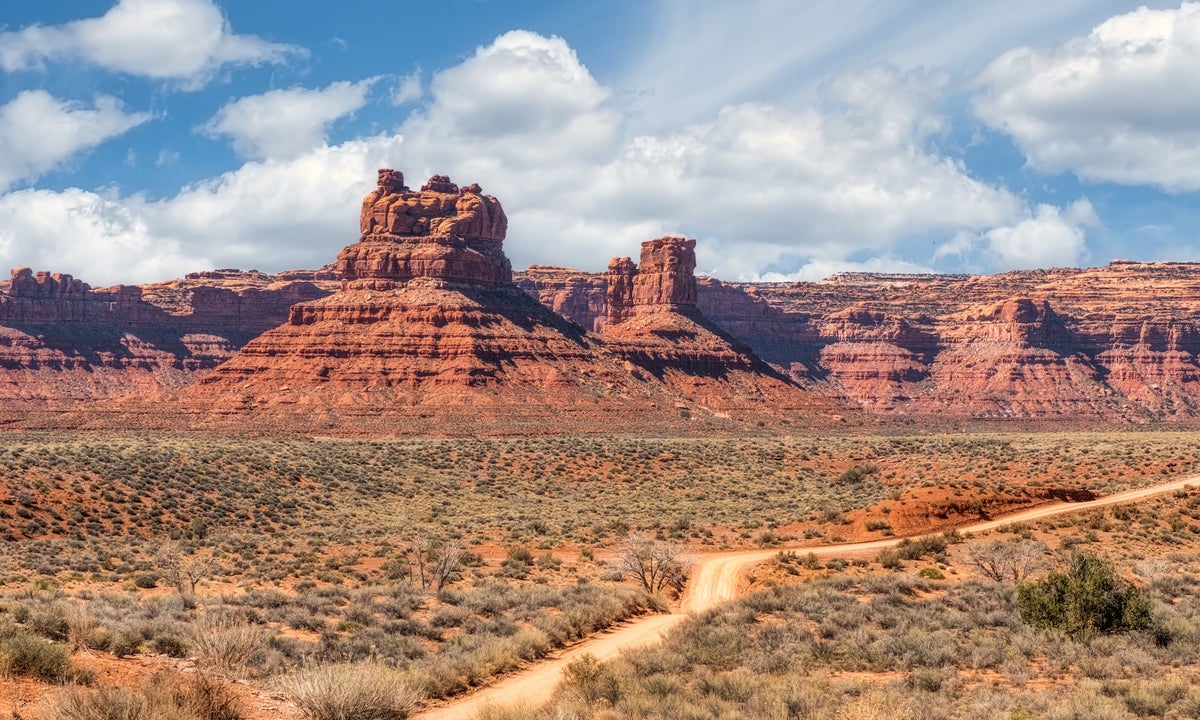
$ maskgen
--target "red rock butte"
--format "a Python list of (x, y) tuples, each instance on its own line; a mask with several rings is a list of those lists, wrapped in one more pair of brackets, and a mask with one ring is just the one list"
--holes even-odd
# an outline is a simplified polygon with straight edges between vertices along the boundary
[(751, 406), (757, 406), (756, 412), (765, 415), (791, 412), (801, 414), (815, 403), (813, 397), (765, 363), (698, 312), (695, 239), (669, 236), (642, 242), (639, 264), (626, 257), (612, 259), (605, 274), (607, 311), (600, 329), (606, 348), (630, 365), (653, 376), (681, 394), (698, 400), (709, 407), (745, 411)]
[[(595, 431), (644, 426), (651, 418), (663, 428), (701, 416), (723, 423), (716, 408), (730, 405), (723, 394), (743, 392), (741, 385), (712, 383), (727, 370), (708, 348), (698, 361), (678, 337), (680, 352), (628, 353), (620, 349), (638, 340), (635, 326), (615, 348), (536, 302), (512, 282), (511, 265), (502, 250), (508, 222), (500, 203), (473, 184), (461, 189), (444, 176), (434, 176), (418, 192), (407, 188), (399, 171), (380, 170), (377, 187), (363, 199), (359, 240), (340, 251), (335, 267), (341, 278), (341, 289), (324, 298), (295, 305), (284, 324), (259, 336), (183, 395), (183, 402), (212, 415), (310, 427), (315, 422), (334, 427), (363, 422), (403, 432), (490, 427), (496, 432), (527, 432), (529, 427)], [(629, 303), (636, 317), (674, 313), (695, 305), (694, 241), (669, 237), (643, 244), (643, 271), (629, 278)], [(682, 396), (676, 382), (663, 380), (663, 368), (685, 374), (702, 369), (709, 386), (701, 398)], [(632, 362), (647, 361), (650, 372), (641, 372)]]
[(346, 288), (388, 290), (415, 278), (430, 278), (452, 283), (485, 286), (506, 286), (512, 283), (511, 264), (501, 251), (507, 228), (507, 219), (500, 204), (493, 196), (483, 195), (478, 183), (460, 189), (445, 176), (435, 175), (416, 193), (405, 187), (402, 172), (383, 168), (378, 174), (378, 188), (364, 198), (360, 216), (361, 239), (339, 252), (336, 267)]

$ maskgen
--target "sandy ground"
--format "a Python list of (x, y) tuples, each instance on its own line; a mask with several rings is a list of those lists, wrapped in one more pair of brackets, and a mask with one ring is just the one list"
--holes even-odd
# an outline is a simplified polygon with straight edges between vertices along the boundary
[[(689, 579), (688, 586), (677, 613), (651, 616), (624, 625), (578, 644), (528, 668), (440, 707), (431, 708), (412, 717), (417, 720), (468, 720), (486, 706), (515, 705), (534, 707), (549, 701), (565, 664), (588, 653), (601, 660), (613, 658), (622, 651), (655, 643), (669, 630), (693, 613), (698, 613), (736, 598), (743, 572), (749, 567), (767, 560), (787, 546), (767, 550), (739, 551), (700, 555)], [(992, 530), (1008, 525), (1147, 499), (1199, 484), (1200, 476), (1192, 476), (1160, 485), (1127, 491), (1085, 502), (1059, 503), (1019, 512), (1005, 517), (958, 527), (960, 533), (977, 533)], [(874, 541), (795, 549), (821, 556), (848, 557), (871, 554), (898, 544), (904, 538), (888, 538)]]

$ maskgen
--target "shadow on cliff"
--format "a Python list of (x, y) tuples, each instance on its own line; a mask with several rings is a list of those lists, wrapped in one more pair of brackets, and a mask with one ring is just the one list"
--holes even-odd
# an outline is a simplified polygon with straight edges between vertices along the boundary
[[(639, 366), (660, 381), (664, 381), (667, 371), (676, 370), (690, 376), (728, 382), (733, 372), (738, 371), (769, 378), (791, 387), (800, 388), (800, 384), (762, 359), (754, 350), (734, 337), (695, 308), (684, 307), (672, 312), (684, 320), (679, 327), (652, 328), (648, 333), (667, 342), (679, 350), (666, 356), (652, 347), (647, 347), (643, 353), (628, 345), (621, 346), (616, 354)], [(705, 333), (714, 337), (725, 347), (713, 347), (711, 338), (704, 338)]]
[(198, 363), (197, 367), (210, 367), (217, 364), (208, 353), (196, 354), (186, 341), (187, 336), (202, 334), (208, 347), (219, 346), (226, 352), (234, 351), (252, 340), (258, 333), (251, 331), (216, 331), (211, 328), (190, 327), (182, 324), (111, 323), (97, 324), (83, 322), (50, 324), (44, 323), (4, 322), (3, 326), (29, 337), (30, 351), (49, 350), (54, 356), (29, 362), (5, 362), (12, 370), (19, 367), (87, 370), (96, 367), (124, 367), (146, 362), (161, 364), (159, 354), (172, 356), (171, 364), (182, 369), (189, 360)]
[(540, 327), (549, 328), (572, 342), (582, 346), (594, 346), (599, 339), (591, 335), (582, 328), (550, 310), (515, 286), (511, 288), (485, 289), (467, 287), (455, 290), (465, 297), (488, 309), (488, 311), (512, 323), (526, 332), (533, 333)]

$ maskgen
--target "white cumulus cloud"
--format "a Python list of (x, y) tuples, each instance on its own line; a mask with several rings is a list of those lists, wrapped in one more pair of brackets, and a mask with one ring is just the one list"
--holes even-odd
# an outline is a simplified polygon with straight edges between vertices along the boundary
[[(1036, 264), (1065, 264), (1087, 255), (1086, 229), (1097, 222), (1089, 204), (1032, 207), (1008, 190), (973, 177), (962, 164), (934, 147), (946, 121), (939, 113), (945, 78), (939, 73), (875, 65), (837, 76), (822, 85), (817, 103), (794, 109), (759, 102), (729, 105), (703, 122), (641, 134), (631, 133), (628, 110), (591, 74), (564, 40), (520, 31), (502, 35), (460, 64), (433, 74), (420, 104), (395, 131), (327, 146), (323, 121), (300, 125), (305, 143), (276, 152), (262, 148), (261, 134), (220, 130), (251, 144), (248, 152), (264, 157), (154, 202), (138, 196), (103, 198), (107, 222), (88, 221), (73, 241), (99, 248), (122, 248), (150, 237), (167, 248), (158, 266), (177, 274), (198, 268), (192, 261), (265, 270), (321, 266), (357, 237), (360, 197), (373, 186), (377, 167), (401, 168), (414, 188), (432, 173), (448, 174), (461, 184), (477, 181), (502, 200), (510, 220), (506, 251), (517, 267), (539, 262), (599, 271), (612, 256), (636, 254), (639, 242), (671, 232), (697, 237), (700, 270), (722, 278), (815, 277), (821, 273), (854, 268), (922, 270), (936, 261), (979, 262), (989, 270)], [(22, 232), (0, 238), (0, 257), (30, 265), (27, 255), (46, 259), (46, 269), (69, 271), (91, 282), (140, 281), (161, 277), (92, 269), (64, 252), (57, 263), (42, 248), (64, 248), (68, 237), (51, 224), (25, 219), (12, 224)], [(94, 217), (95, 197), (82, 191), (51, 193), (61, 212)], [(910, 252), (913, 245), (954, 238), (965, 244), (960, 254)], [(23, 213), (13, 194), (2, 198), (10, 215)]]
[(293, 88), (240, 98), (223, 106), (200, 130), (211, 137), (229, 136), (235, 151), (242, 157), (257, 159), (289, 159), (326, 144), (328, 130), (333, 122), (356, 111), (364, 105), (369, 91), (377, 77), (355, 83), (338, 81), (322, 89)]
[(418, 174), (445, 172), (464, 182), (477, 181), (500, 196), (510, 216), (508, 251), (517, 266), (538, 262), (602, 268), (611, 256), (630, 254), (638, 242), (669, 231), (698, 236), (702, 268), (725, 277), (753, 276), (766, 272), (794, 272), (811, 258), (838, 262), (865, 250), (886, 252), (899, 237), (923, 234), (952, 234), (963, 227), (977, 232), (1012, 222), (1023, 213), (1024, 203), (1007, 191), (972, 178), (958, 162), (928, 149), (929, 140), (944, 125), (936, 110), (944, 78), (938, 74), (876, 66), (835, 78), (823, 86), (819, 104), (793, 111), (755, 102), (724, 107), (712, 120), (653, 134), (628, 136), (626, 118), (563, 40), (517, 31), (503, 36), (457, 67), (433, 75), (427, 105), (404, 124), (406, 171)]
[(0, 34), (0, 68), (9, 71), (41, 67), (46, 61), (82, 60), (110, 70), (157, 79), (180, 81), (185, 87), (196, 88), (208, 80), (223, 66), (282, 63), (292, 57), (305, 55), (305, 50), (295, 46), (269, 42), (255, 36), (235, 34), (218, 7), (209, 0), (121, 0), (104, 15), (53, 26), (36, 25)]
[(1010, 226), (993, 228), (985, 234), (989, 250), (998, 255), (1003, 266), (1016, 269), (1077, 266), (1087, 260), (1086, 228), (1097, 226), (1099, 221), (1090, 203), (1084, 198), (1063, 209), (1043, 204), (1037, 206), (1029, 216)]
[(1200, 104), (1200, 3), (1185, 2), (1177, 9), (1157, 10), (1143, 8), (1105, 20), (1088, 34), (1046, 51), (1025, 47), (1009, 51), (990, 63), (980, 77), (981, 94), (976, 101), (976, 112), (988, 125), (1011, 136), (1033, 167), (1054, 172), (1071, 171), (1085, 179), (1157, 186), (1173, 192), (1200, 190)]
[(424, 94), (421, 70), (418, 68), (409, 74), (398, 78), (390, 96), (391, 103), (396, 106), (402, 106), (419, 100)]
[(74, 188), (59, 192), (36, 189), (27, 189), (0, 196), (0, 248), (9, 266), (29, 266), (39, 270), (66, 272), (94, 285), (103, 285), (165, 279), (178, 276), (182, 270), (211, 267), (211, 261), (196, 247), (184, 248), (175, 240), (156, 231), (147, 220), (144, 203), (138, 198), (114, 198)]
[(95, 146), (147, 121), (151, 117), (145, 113), (126, 113), (118, 99), (105, 95), (96, 96), (92, 106), (59, 100), (43, 90), (28, 90), (20, 93), (10, 102), (0, 107), (0, 190), (6, 189), (18, 182), (32, 180), (53, 169), (79, 152)]
[(374, 185), (376, 169), (397, 164), (401, 139), (383, 134), (316, 149), (288, 161), (252, 161), (238, 169), (185, 188), (172, 197), (152, 202), (140, 195), (120, 196), (69, 188), (60, 192), (31, 189), (0, 195), (0, 262), (68, 273), (94, 285), (162, 280), (209, 267), (253, 267), (269, 270), (318, 267), (332, 261), (341, 247), (357, 239), (360, 199)]

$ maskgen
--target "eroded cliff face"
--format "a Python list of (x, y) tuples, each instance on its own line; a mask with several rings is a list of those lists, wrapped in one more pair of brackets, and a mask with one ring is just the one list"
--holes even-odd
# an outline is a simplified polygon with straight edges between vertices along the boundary
[[(816, 388), (825, 393), (843, 393), (868, 409), (882, 413), (973, 418), (1017, 418), (1146, 422), (1195, 418), (1200, 407), (1195, 329), (1200, 316), (1200, 264), (1116, 262), (1101, 268), (1011, 272), (994, 276), (840, 275), (821, 282), (738, 287), (766, 301), (789, 325), (817, 330), (790, 343), (797, 355), (817, 355)], [(715, 322), (737, 325), (742, 312), (712, 312)]]
[(69, 275), (15, 268), (8, 283), (0, 283), (0, 399), (57, 403), (118, 397), (134, 393), (150, 393), (191, 383), (197, 374), (221, 364), (249, 340), (286, 318), (291, 304), (323, 295), (328, 291), (309, 281), (286, 280), (256, 272), (216, 271), (180, 280), (143, 286), (119, 286), (95, 289)]
[[(55, 408), (126, 397), (149, 415), (145, 401), (187, 404), (191, 416), (262, 419), (306, 429), (345, 426), (345, 418), (403, 432), (494, 427), (520, 433), (694, 427), (697, 418), (731, 427), (765, 418), (809, 422), (863, 410), (881, 417), (1139, 422), (1200, 420), (1200, 264), (1116, 262), (1101, 268), (1012, 272), (993, 276), (844, 274), (816, 283), (736, 284), (695, 276), (695, 241), (670, 236), (643, 243), (637, 260), (616, 257), (600, 274), (538, 265), (514, 276), (502, 249), (508, 221), (499, 202), (475, 185), (461, 187), (438, 175), (414, 192), (397, 171), (383, 170), (363, 202), (358, 237), (326, 268), (269, 274), (224, 268), (139, 287), (92, 288), (72, 276), (17, 268), (0, 286), (0, 398), (8, 411), (20, 400)], [(165, 398), (157, 393), (188, 387), (210, 371), (202, 384)]]
[[(700, 313), (771, 366), (829, 399), (847, 398), (873, 414), (972, 419), (1036, 419), (1134, 422), (1188, 420), (1200, 416), (1200, 264), (1115, 262), (1102, 268), (1023, 271), (991, 276), (844, 274), (813, 283), (737, 284), (699, 277), (696, 307)], [(543, 294), (565, 279), (612, 277), (612, 273), (587, 275), (560, 269), (555, 279), (518, 276), (523, 285)], [(592, 288), (587, 308), (611, 302), (611, 285), (605, 294)], [(603, 326), (605, 313), (583, 317)]]
[(606, 349), (624, 361), (639, 376), (653, 377), (683, 396), (727, 413), (753, 414), (763, 418), (788, 415), (807, 416), (821, 403), (788, 377), (781, 375), (704, 316), (697, 307), (695, 240), (678, 237), (664, 237), (642, 243), (639, 264), (626, 257), (613, 259), (604, 275), (607, 305), (603, 321), (597, 324)]
[(492, 196), (483, 195), (477, 183), (461, 189), (445, 176), (435, 175), (417, 193), (407, 189), (400, 171), (380, 169), (377, 189), (364, 198), (360, 218), (361, 238), (339, 252), (336, 267), (345, 288), (390, 290), (416, 278), (436, 278), (446, 283), (461, 283), (473, 287), (501, 287), (512, 283), (511, 265), (501, 250), (507, 227), (507, 219), (498, 201)]

